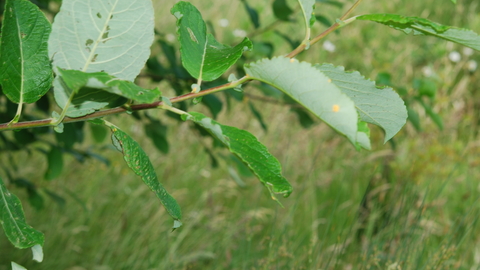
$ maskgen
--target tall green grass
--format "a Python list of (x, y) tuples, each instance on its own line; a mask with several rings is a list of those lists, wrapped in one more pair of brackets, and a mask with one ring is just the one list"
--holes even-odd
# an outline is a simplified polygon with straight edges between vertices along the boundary
[[(40, 177), (46, 166), (43, 156), (35, 152), (17, 154), (11, 157), (0, 155), (1, 162), (11, 159), (24, 166), (20, 175), (65, 197), (67, 202), (63, 207), (51, 200), (46, 201), (45, 210), (37, 211), (28, 206), (24, 192), (9, 185), (10, 190), (23, 198), (28, 223), (45, 233), (45, 260), (40, 264), (32, 262), (28, 251), (14, 249), (0, 233), (0, 270), (9, 269), (9, 261), (13, 260), (31, 269), (99, 270), (162, 269), (413, 269), (480, 269), (479, 230), (480, 166), (478, 127), (479, 94), (474, 85), (479, 85), (478, 71), (472, 75), (465, 72), (461, 63), (451, 63), (447, 57), (449, 51), (462, 49), (428, 38), (406, 36), (375, 25), (358, 22), (327, 38), (337, 46), (337, 52), (328, 53), (316, 45), (299, 58), (315, 62), (329, 62), (358, 70), (371, 79), (384, 70), (391, 72), (395, 83), (410, 90), (413, 79), (421, 76), (422, 66), (432, 66), (440, 82), (435, 110), (441, 114), (445, 123), (445, 131), (439, 132), (427, 118), (422, 118), (424, 133), (415, 132), (408, 124), (395, 138), (395, 150), (390, 144), (382, 145), (383, 135), (378, 129), (373, 129), (374, 150), (358, 152), (343, 138), (337, 135), (324, 124), (318, 123), (309, 129), (301, 129), (295, 116), (284, 106), (253, 101), (262, 111), (270, 126), (267, 134), (248, 111), (248, 103), (239, 103), (221, 113), (218, 121), (252, 131), (284, 165), (284, 173), (295, 188), (290, 198), (281, 200), (285, 209), (272, 201), (267, 191), (255, 178), (243, 177), (246, 186), (242, 188), (230, 176), (226, 162), (221, 160), (219, 169), (213, 169), (202, 144), (209, 145), (210, 141), (191, 132), (188, 122), (181, 124), (165, 116), (163, 112), (150, 112), (169, 125), (170, 154), (166, 155), (157, 152), (150, 141), (144, 137), (142, 125), (125, 115), (111, 119), (140, 142), (149, 155), (161, 180), (183, 208), (184, 226), (171, 233), (172, 221), (161, 206), (158, 200), (125, 165), (121, 155), (111, 147), (93, 146), (92, 150), (99, 152), (111, 161), (110, 167), (90, 159), (81, 165), (69, 156), (68, 167), (59, 179), (47, 183)], [(475, 1), (461, 1), (455, 7), (448, 0), (396, 1), (364, 1), (358, 13), (389, 12), (413, 16), (420, 15), (439, 22), (480, 30), (479, 4)], [(229, 31), (236, 28), (252, 31), (239, 1), (223, 2), (213, 5), (204, 1), (192, 1), (214, 25), (220, 18), (230, 18), (231, 25), (218, 33), (226, 40), (235, 40)], [(158, 25), (174, 26), (174, 18), (167, 12), (174, 1), (156, 1)], [(268, 3), (249, 2), (260, 9), (264, 26), (273, 21)], [(334, 19), (341, 13), (338, 9), (327, 7), (317, 10)], [(261, 39), (282, 42), (277, 35), (266, 33)], [(276, 54), (288, 53), (288, 45), (276, 47)], [(92, 140), (87, 138), (85, 144), (75, 146), (80, 149), (89, 149)], [(279, 24), (278, 29), (289, 33), (291, 26)], [(245, 89), (256, 94), (254, 87)], [(471, 57), (479, 60), (478, 52)]]

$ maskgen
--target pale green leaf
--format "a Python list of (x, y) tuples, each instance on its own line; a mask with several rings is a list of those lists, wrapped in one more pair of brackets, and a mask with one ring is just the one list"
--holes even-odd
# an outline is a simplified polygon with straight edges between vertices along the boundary
[(0, 50), (1, 63), (0, 66), (0, 80), (5, 94), (13, 103), (32, 103), (38, 100), (50, 89), (53, 77), (47, 50), (48, 44), (47, 42), (51, 28), (50, 24), (44, 15), (37, 6), (26, 0), (7, 0), (3, 16), (1, 45)]
[(465, 29), (442, 25), (423, 18), (402, 16), (393, 14), (370, 14), (356, 17), (357, 20), (367, 20), (372, 21), (386, 25), (395, 29), (400, 30), (407, 34), (413, 33), (415, 35), (425, 35), (432, 36), (453, 42), (469, 47), (476, 50), (480, 51), (480, 36), (476, 33), (468, 29)]
[(254, 79), (262, 81), (275, 87), (282, 91), (339, 132), (344, 135), (355, 145), (357, 141), (357, 125), (358, 117), (354, 102), (346, 95), (324, 74), (309, 63), (296, 61), (296, 60), (283, 57), (278, 57), (270, 60), (266, 59), (246, 65), (245, 69), (248, 76)]
[(11, 264), (12, 270), (26, 270), (28, 269), (14, 262), (11, 262)]
[(187, 2), (180, 1), (171, 9), (171, 13), (177, 18), (177, 28), (178, 38), (180, 42), (180, 47), (182, 63), (186, 70), (194, 77), (200, 81), (211, 81), (219, 77), (239, 59), (244, 51), (252, 49), (252, 43), (247, 37), (240, 43), (234, 47), (221, 44), (211, 34), (207, 34), (206, 25), (199, 11), (191, 4)]
[[(105, 72), (123, 80), (133, 81), (145, 64), (150, 54), (150, 49), (154, 36), (154, 30), (153, 9), (151, 0), (99, 0), (95, 1), (73, 0), (63, 0), (60, 12), (56, 15), (49, 40), (49, 55), (53, 60), (53, 66), (65, 69), (80, 70), (84, 72)], [(83, 94), (90, 96), (86, 99), (75, 99), (75, 108), (69, 109), (67, 116), (78, 117), (91, 113), (109, 104), (110, 99), (118, 99), (117, 95), (109, 94), (102, 91), (93, 91)], [(66, 106), (72, 93), (71, 89), (65, 89), (57, 77), (54, 82), (55, 99), (62, 109)]]
[(292, 191), (292, 187), (287, 180), (283, 177), (281, 165), (275, 157), (268, 152), (267, 148), (256, 139), (253, 135), (246, 131), (233, 127), (223, 125), (199, 113), (191, 112), (189, 114), (183, 115), (184, 119), (193, 121), (209, 131), (212, 135), (223, 143), (229, 150), (243, 161), (254, 173), (265, 186), (274, 194), (281, 194), (285, 197), (289, 196)]
[[(298, 0), (299, 4), (300, 4), (305, 21), (305, 24), (307, 28), (307, 31), (310, 32), (310, 29), (313, 25), (315, 21), (314, 11), (315, 7), (315, 0)], [(309, 32), (308, 35), (309, 36), (310, 36)]]
[(158, 89), (148, 90), (142, 88), (130, 81), (122, 80), (115, 77), (104, 72), (85, 73), (77, 70), (66, 70), (58, 68), (59, 75), (63, 81), (72, 91), (76, 92), (85, 87), (95, 89), (100, 89), (110, 93), (125, 97), (126, 98), (131, 99), (140, 103), (151, 103), (159, 99), (161, 94)]
[(112, 141), (115, 147), (122, 153), (127, 164), (134, 172), (136, 174), (140, 176), (145, 184), (154, 192), (170, 215), (175, 220), (174, 225), (174, 229), (179, 227), (181, 224), (180, 220), (181, 218), (181, 211), (180, 207), (174, 198), (170, 195), (159, 181), (152, 165), (148, 157), (139, 144), (128, 135), (112, 124), (106, 122), (106, 125), (112, 130)]
[(44, 257), (43, 249), (42, 246), (37, 244), (31, 248), (33, 256), (33, 260), (38, 262), (42, 262)]
[(364, 78), (359, 72), (346, 72), (343, 67), (336, 67), (330, 64), (315, 65), (315, 67), (331, 79), (333, 83), (340, 88), (342, 92), (351, 98), (354, 102), (359, 115), (362, 121), (374, 124), (384, 129), (385, 133), (385, 142), (392, 138), (406, 123), (407, 113), (404, 102), (396, 92), (390, 88), (377, 88), (374, 82)]
[(0, 222), (7, 237), (14, 246), (22, 249), (32, 247), (36, 245), (43, 245), (44, 241), (44, 235), (27, 224), (25, 218), (23, 209), (20, 200), (13, 194), (8, 191), (2, 179), (0, 177)]

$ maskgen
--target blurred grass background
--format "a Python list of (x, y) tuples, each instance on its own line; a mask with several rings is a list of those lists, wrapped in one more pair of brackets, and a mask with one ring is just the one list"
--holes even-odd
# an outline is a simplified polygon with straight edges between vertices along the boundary
[[(65, 197), (67, 201), (64, 208), (47, 199), (45, 210), (36, 211), (26, 203), (24, 190), (9, 189), (23, 199), (27, 222), (45, 234), (45, 261), (40, 264), (32, 262), (30, 251), (14, 249), (4, 236), (0, 233), (0, 270), (9, 269), (9, 261), (13, 260), (31, 269), (105, 270), (134, 269), (473, 269), (480, 269), (479, 197), (480, 193), (480, 141), (478, 133), (480, 101), (479, 71), (470, 72), (467, 68), (468, 60), (480, 61), (478, 52), (470, 54), (461, 47), (429, 37), (407, 36), (383, 26), (365, 22), (356, 22), (325, 38), (337, 47), (334, 52), (327, 51), (318, 43), (297, 58), (314, 63), (328, 62), (358, 71), (372, 80), (381, 72), (390, 72), (394, 84), (414, 93), (413, 80), (426, 77), (425, 68), (438, 84), (434, 110), (443, 118), (444, 128), (441, 132), (418, 106), (423, 132), (418, 132), (409, 124), (394, 138), (395, 148), (389, 143), (383, 145), (383, 133), (375, 128), (372, 135), (373, 150), (357, 152), (346, 140), (318, 121), (310, 129), (303, 129), (287, 107), (251, 99), (262, 112), (269, 128), (265, 133), (249, 111), (247, 102), (235, 103), (232, 109), (220, 112), (219, 122), (248, 130), (258, 137), (282, 163), (284, 174), (294, 187), (293, 195), (281, 200), (285, 209), (272, 201), (267, 191), (254, 177), (243, 177), (247, 187), (242, 188), (233, 180), (224, 161), (214, 170), (202, 145), (211, 143), (191, 131), (187, 122), (181, 124), (156, 111), (149, 112), (168, 124), (170, 154), (159, 153), (144, 135), (142, 125), (127, 115), (112, 117), (112, 121), (131, 134), (148, 153), (162, 182), (182, 206), (184, 226), (171, 233), (172, 221), (151, 191), (126, 167), (120, 154), (87, 138), (83, 144), (74, 147), (99, 152), (111, 161), (110, 167), (90, 159), (81, 165), (69, 156), (66, 161), (67, 166), (60, 178), (48, 183), (37, 176), (46, 169), (44, 157), (38, 154), (20, 153), (12, 158), (18, 161), (29, 160), (22, 172), (22, 176)], [(354, 14), (387, 13), (424, 17), (443, 24), (469, 28), (480, 34), (480, 2), (472, 0), (459, 0), (457, 6), (446, 0), (411, 0), (365, 1)], [(282, 38), (270, 31), (256, 35), (241, 1), (197, 1), (191, 1), (214, 26), (219, 40), (231, 44), (238, 42), (233, 30), (242, 29), (256, 41), (269, 41), (275, 45), (274, 55), (287, 54), (291, 49)], [(168, 12), (176, 1), (155, 1), (157, 29), (166, 34), (174, 34), (175, 18)], [(275, 22), (270, 6), (272, 1), (249, 1), (250, 5), (260, 11), (261, 29)], [(319, 3), (315, 11), (335, 21), (354, 1), (344, 1), (344, 9)], [(303, 38), (302, 24), (274, 23), (275, 29), (295, 39)], [(447, 57), (453, 51), (459, 51), (463, 59), (455, 63)], [(166, 96), (174, 93), (164, 84), (159, 85)], [(255, 87), (245, 87), (247, 93), (261, 95)], [(219, 27), (220, 19), (228, 19), (229, 26)], [(326, 28), (317, 23), (313, 34)], [(208, 112), (201, 106), (192, 109)], [(293, 8), (296, 1), (288, 1)]]

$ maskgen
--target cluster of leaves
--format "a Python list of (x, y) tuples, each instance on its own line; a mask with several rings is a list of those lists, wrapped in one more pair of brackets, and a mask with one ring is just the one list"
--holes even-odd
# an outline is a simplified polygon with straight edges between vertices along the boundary
[[(222, 91), (229, 97), (241, 99), (243, 95), (242, 85), (250, 81), (257, 81), (256, 87), (281, 99), (300, 104), (304, 108), (295, 110), (306, 127), (311, 114), (319, 118), (347, 139), (358, 149), (370, 149), (370, 132), (368, 124), (377, 125), (385, 131), (385, 141), (391, 139), (407, 121), (407, 111), (403, 101), (391, 87), (380, 88), (357, 72), (346, 72), (343, 67), (337, 67), (330, 64), (313, 64), (297, 61), (294, 57), (330, 33), (357, 20), (373, 21), (414, 35), (429, 35), (456, 42), (480, 51), (480, 37), (471, 31), (437, 24), (425, 19), (388, 14), (373, 14), (347, 18), (348, 14), (362, 1), (358, 0), (342, 17), (332, 24), (323, 16), (314, 14), (315, 3), (342, 6), (336, 1), (298, 0), (305, 27), (304, 40), (297, 42), (285, 37), (294, 50), (285, 56), (271, 57), (273, 45), (256, 43), (246, 38), (234, 46), (222, 44), (211, 34), (199, 11), (191, 3), (180, 1), (173, 6), (170, 13), (176, 18), (180, 60), (175, 57), (176, 49), (159, 35), (158, 44), (168, 60), (168, 68), (154, 56), (150, 58), (150, 47), (155, 38), (153, 10), (151, 0), (117, 1), (115, 5), (107, 0), (88, 2), (73, 0), (64, 0), (52, 26), (38, 7), (26, 0), (7, 0), (5, 5), (0, 52), (0, 81), (2, 88), (2, 101), (0, 130), (20, 130), (11, 136), (0, 133), (0, 149), (4, 152), (25, 150), (32, 142), (43, 141), (46, 147), (35, 147), (35, 151), (44, 152), (49, 163), (44, 179), (51, 180), (58, 177), (63, 169), (63, 153), (73, 154), (80, 161), (85, 158), (105, 159), (88, 151), (75, 150), (72, 145), (83, 140), (84, 123), (88, 121), (95, 139), (101, 143), (110, 131), (113, 145), (122, 153), (127, 164), (157, 196), (174, 221), (174, 229), (181, 226), (181, 208), (159, 181), (147, 155), (131, 137), (115, 125), (103, 119), (107, 115), (130, 113), (135, 117), (147, 119), (146, 132), (161, 152), (169, 151), (165, 127), (160, 120), (138, 112), (147, 109), (164, 109), (186, 121), (193, 122), (251, 170), (276, 200), (275, 195), (289, 196), (293, 188), (282, 175), (281, 165), (253, 135), (237, 128), (223, 125), (202, 114), (189, 111), (190, 104), (185, 101), (191, 99), (194, 105), (201, 102), (209, 108), (214, 118), (222, 108), (220, 99), (211, 94)], [(0, 177), (0, 221), (9, 240), (18, 248), (33, 247), (37, 259), (41, 261), (41, 247), (44, 241), (44, 235), (26, 224), (21, 204), (17, 197), (8, 191), (4, 182)], [(167, 80), (178, 96), (167, 98), (158, 89), (145, 89), (133, 83), (146, 63), (148, 75), (155, 81)], [(42, 198), (34, 185), (26, 180), (10, 176), (8, 165), (2, 165), (11, 183), (25, 187), (32, 202), (38, 206)], [(284, 0), (275, 0), (272, 6), (275, 16), (282, 21), (290, 21), (294, 15), (293, 10)], [(251, 63), (243, 54), (257, 44), (270, 56)], [(326, 31), (311, 39), (311, 29), (316, 20), (330, 26)], [(242, 0), (255, 28), (260, 28), (258, 12)], [(226, 79), (225, 74), (236, 62), (245, 63)], [(267, 129), (259, 111), (250, 103), (251, 111)], [(42, 136), (55, 133), (57, 144), (44, 140)], [(36, 103), (36, 109), (25, 111), (24, 103)], [(45, 189), (47, 195), (60, 202), (64, 199)], [(53, 110), (49, 93), (53, 94), (57, 108)]]

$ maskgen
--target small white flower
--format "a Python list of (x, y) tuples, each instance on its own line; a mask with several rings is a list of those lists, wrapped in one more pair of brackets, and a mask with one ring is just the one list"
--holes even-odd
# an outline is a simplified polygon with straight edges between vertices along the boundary
[(219, 23), (220, 26), (224, 28), (228, 26), (229, 24), (229, 20), (225, 18), (221, 19), (220, 19), (218, 23)]
[(450, 60), (451, 61), (456, 63), (460, 61), (461, 59), (461, 55), (460, 53), (456, 51), (453, 51), (449, 53), (448, 57)]
[(474, 72), (477, 68), (478, 67), (478, 63), (474, 60), (469, 60), (467, 63), (467, 68), (470, 72)]
[(431, 77), (434, 73), (434, 72), (431, 67), (427, 66), (425, 66), (422, 68), (422, 72), (425, 77)]
[(468, 56), (469, 56), (473, 55), (474, 51), (474, 50), (468, 47), (464, 47), (462, 51), (463, 55)]
[(331, 42), (327, 40), (323, 43), (323, 47), (326, 51), (331, 52), (335, 52), (336, 48), (336, 46)]
[(236, 29), (233, 31), (233, 35), (236, 37), (245, 37), (247, 36), (247, 32), (244, 30), (240, 29)]

